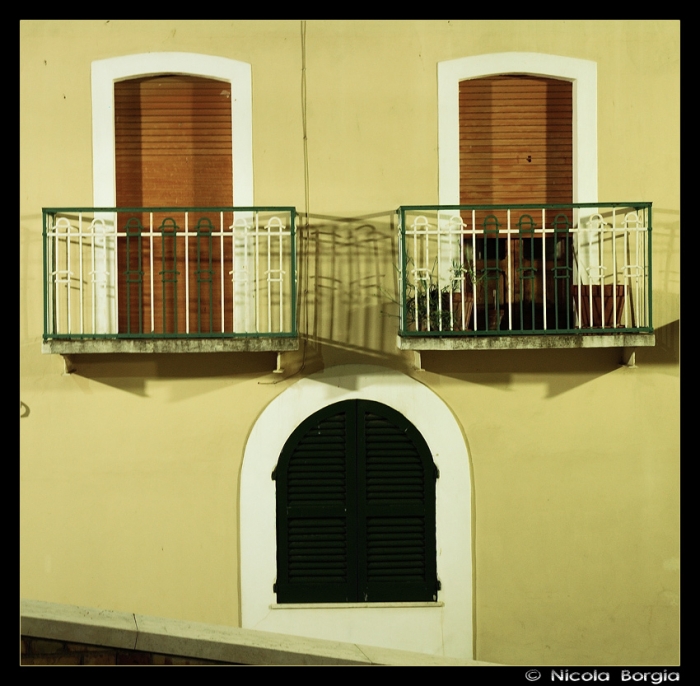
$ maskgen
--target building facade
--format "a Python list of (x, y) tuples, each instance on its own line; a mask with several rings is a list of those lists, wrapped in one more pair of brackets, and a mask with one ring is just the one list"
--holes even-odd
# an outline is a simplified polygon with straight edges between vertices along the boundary
[(679, 23), (642, 21), (27, 21), (20, 24), (20, 185), (21, 593), (23, 598), (360, 643), (505, 664), (674, 664), (678, 661), (679, 469)]

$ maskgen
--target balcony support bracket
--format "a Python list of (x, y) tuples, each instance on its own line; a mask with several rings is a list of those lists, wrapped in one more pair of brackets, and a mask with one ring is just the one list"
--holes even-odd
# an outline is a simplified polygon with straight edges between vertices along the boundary
[(76, 369), (73, 363), (72, 356), (65, 354), (62, 356), (64, 368), (63, 369), (63, 375), (68, 375), (74, 373)]
[(280, 351), (281, 352), (277, 352), (276, 359), (276, 367), (274, 371), (272, 372), (275, 373), (280, 374), (284, 372), (284, 370), (282, 366), (282, 352)]
[(418, 371), (425, 371), (422, 367), (421, 352), (417, 350), (413, 350), (414, 355), (414, 359), (413, 361), (415, 370)]
[(636, 368), (636, 347), (623, 347), (621, 350), (621, 365), (630, 368)]

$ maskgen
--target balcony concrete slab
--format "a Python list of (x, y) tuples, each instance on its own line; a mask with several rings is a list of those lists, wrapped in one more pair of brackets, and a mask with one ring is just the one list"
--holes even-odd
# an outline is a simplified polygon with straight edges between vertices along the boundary
[(199, 339), (195, 338), (187, 339), (92, 339), (72, 340), (52, 339), (42, 342), (42, 353), (68, 355), (103, 353), (205, 353), (228, 352), (279, 352), (299, 350), (299, 337), (264, 337), (256, 337)]
[(498, 350), (590, 348), (630, 348), (655, 346), (655, 337), (653, 333), (620, 334), (542, 335), (476, 336), (397, 336), (398, 349), (419, 351), (426, 350), (442, 351), (457, 350)]

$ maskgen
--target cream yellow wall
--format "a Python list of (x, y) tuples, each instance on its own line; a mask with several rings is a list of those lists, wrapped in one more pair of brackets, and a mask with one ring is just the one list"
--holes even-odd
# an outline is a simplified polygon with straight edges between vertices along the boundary
[[(300, 325), (306, 336), (300, 352), (284, 356), (285, 374), (274, 375), (272, 354), (83, 356), (76, 359), (77, 373), (63, 376), (61, 358), (42, 354), (41, 207), (92, 205), (90, 64), (97, 59), (153, 51), (201, 52), (252, 64), (255, 203), (306, 207), (302, 111), (301, 22), (50, 21), (21, 23), (20, 314), (21, 412), (21, 589), (23, 597), (234, 625), (239, 624), (238, 482), (246, 440), (256, 418), (278, 393), (317, 368), (359, 362), (396, 367), (429, 386), (449, 405), (462, 427), (472, 460), (475, 658), (502, 663), (603, 664), (674, 664), (678, 653), (678, 413), (679, 221), (679, 26), (678, 22), (393, 22), (307, 22), (305, 35), (309, 227), (303, 227), (300, 249)], [(658, 346), (637, 352), (637, 369), (620, 368), (618, 351), (588, 350), (423, 353), (423, 373), (396, 349), (396, 207), (438, 201), (437, 112), (437, 62), (465, 56), (506, 51), (541, 52), (596, 61), (598, 78), (598, 196), (600, 200), (654, 202), (654, 318)]]

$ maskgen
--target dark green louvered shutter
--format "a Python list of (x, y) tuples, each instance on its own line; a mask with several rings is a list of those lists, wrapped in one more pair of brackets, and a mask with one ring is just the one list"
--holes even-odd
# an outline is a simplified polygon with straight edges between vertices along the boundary
[(358, 540), (359, 600), (371, 602), (388, 601), (429, 601), (437, 599), (435, 521), (435, 468), (427, 445), (418, 431), (399, 413), (384, 405), (369, 401), (358, 401)]
[(342, 403), (325, 408), (303, 422), (291, 435), (282, 452), (277, 470), (277, 551), (278, 565), (277, 590), (278, 602), (348, 602), (354, 599), (356, 584), (356, 567), (352, 562), (356, 556), (356, 504), (354, 468), (356, 409), (354, 404)]
[(278, 602), (352, 602), (429, 601), (437, 599), (435, 517), (435, 467), (427, 445), (418, 431), (399, 413), (384, 405), (372, 401), (354, 400), (331, 405), (310, 417), (297, 428), (285, 445), (276, 470), (277, 486), (277, 542), (278, 574), (276, 586)]

